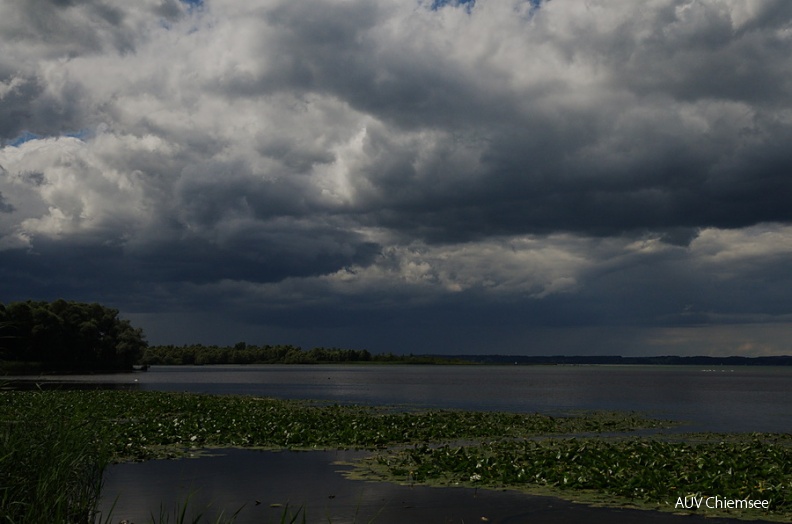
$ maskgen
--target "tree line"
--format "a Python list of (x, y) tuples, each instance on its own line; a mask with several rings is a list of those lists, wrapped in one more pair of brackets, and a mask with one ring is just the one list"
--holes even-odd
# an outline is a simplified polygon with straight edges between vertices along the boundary
[(172, 345), (151, 346), (147, 348), (141, 360), (143, 365), (201, 365), (224, 364), (318, 364), (341, 363), (385, 363), (436, 364), (460, 363), (463, 361), (435, 356), (411, 355), (396, 355), (392, 353), (372, 354), (366, 349), (361, 350), (318, 347), (308, 350), (292, 345), (252, 345), (245, 342), (240, 342), (232, 346), (205, 345), (197, 344), (176, 346)]
[(96, 303), (83, 303), (59, 299), (51, 302), (29, 300), (22, 302), (0, 303), (0, 362), (6, 371), (101, 371), (130, 370), (141, 358), (147, 345), (142, 329), (133, 327), (129, 321), (119, 318), (119, 311)]
[(256, 345), (240, 342), (232, 346), (205, 345), (201, 344), (148, 346), (142, 330), (132, 326), (130, 322), (119, 317), (119, 311), (96, 303), (84, 303), (59, 299), (52, 302), (30, 300), (0, 304), (0, 373), (121, 371), (132, 370), (134, 365), (286, 364), (361, 363), (394, 363), (429, 364), (458, 363), (463, 361), (435, 356), (416, 355), (372, 354), (367, 350), (319, 347), (307, 350), (295, 345)]
[(291, 345), (250, 345), (244, 342), (240, 342), (232, 346), (226, 346), (194, 344), (177, 346), (171, 345), (151, 346), (146, 349), (140, 362), (145, 365), (200, 365), (223, 364), (301, 364), (343, 362), (367, 362), (372, 360), (372, 356), (368, 350), (356, 350), (336, 348), (323, 348), (319, 347), (307, 350)]

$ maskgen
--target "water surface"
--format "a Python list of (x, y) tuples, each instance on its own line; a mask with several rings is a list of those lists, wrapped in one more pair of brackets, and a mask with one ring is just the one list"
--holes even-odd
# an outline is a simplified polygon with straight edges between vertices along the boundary
[(289, 399), (314, 399), (343, 403), (525, 412), (561, 413), (577, 410), (631, 410), (688, 423), (685, 429), (691, 431), (740, 432), (792, 432), (792, 367), (721, 367), (710, 369), (693, 366), (427, 366), (405, 365), (272, 365), (265, 366), (154, 366), (146, 373), (47, 377), (51, 383), (164, 391), (182, 391), (218, 394), (247, 394)]
[[(151, 514), (158, 516), (161, 505), (172, 518), (175, 506), (188, 500), (188, 515), (202, 512), (208, 521), (222, 508), (227, 516), (240, 508), (235, 524), (261, 524), (281, 522), (284, 506), (304, 511), (307, 523), (441, 524), (448, 523), (548, 524), (573, 523), (608, 524), (745, 524), (745, 521), (675, 516), (668, 513), (618, 508), (595, 508), (550, 497), (532, 496), (514, 491), (480, 490), (459, 487), (441, 488), (401, 485), (345, 479), (341, 473), (349, 467), (337, 464), (357, 457), (361, 453), (352, 451), (280, 452), (230, 449), (217, 451), (218, 456), (209, 458), (153, 461), (113, 466), (107, 474), (102, 510), (107, 512), (114, 503), (113, 523), (124, 519), (139, 524), (149, 522)], [(295, 522), (302, 522), (302, 514)]]
[[(462, 366), (275, 365), (271, 366), (157, 366), (142, 374), (54, 376), (23, 380), (51, 387), (105, 388), (255, 395), (289, 399), (313, 399), (331, 402), (430, 408), (558, 413), (582, 410), (629, 410), (685, 422), (684, 431), (792, 432), (792, 369), (779, 367), (720, 367), (713, 369), (688, 366)], [(641, 523), (673, 524), (677, 522), (716, 524), (729, 521), (623, 509), (593, 508), (552, 498), (529, 496), (521, 493), (451, 488), (444, 489), (347, 480), (340, 472), (346, 468), (334, 462), (354, 459), (358, 452), (346, 451), (300, 453), (224, 450), (214, 457), (173, 461), (153, 461), (112, 466), (107, 473), (102, 509), (106, 512), (115, 502), (114, 523), (124, 518), (140, 524), (159, 514), (160, 506), (172, 514), (174, 505), (190, 498), (192, 506), (203, 511), (208, 506), (230, 512), (242, 508), (237, 524), (279, 522), (283, 509), (272, 504), (289, 504), (307, 511), (307, 522), (351, 523), (356, 522), (432, 524), (450, 522), (545, 523), (586, 522), (616, 524)]]

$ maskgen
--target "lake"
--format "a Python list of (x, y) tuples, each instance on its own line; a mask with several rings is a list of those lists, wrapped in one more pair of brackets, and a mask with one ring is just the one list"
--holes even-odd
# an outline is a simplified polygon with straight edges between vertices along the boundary
[[(631, 410), (686, 423), (677, 431), (755, 432), (792, 432), (792, 369), (781, 367), (720, 367), (711, 369), (684, 366), (488, 366), (334, 365), (299, 366), (275, 365), (271, 366), (221, 366), (153, 367), (147, 372), (113, 375), (55, 376), (35, 379), (46, 386), (89, 387), (252, 395), (372, 405), (395, 405), (410, 408), (442, 408), (562, 414), (579, 410)], [(196, 508), (222, 508), (230, 513), (242, 507), (237, 524), (280, 522), (284, 503), (307, 511), (307, 522), (349, 523), (353, 522), (396, 523), (489, 522), (512, 523), (542, 522), (673, 523), (678, 521), (715, 523), (730, 521), (621, 509), (594, 508), (549, 497), (528, 496), (520, 493), (451, 488), (414, 487), (349, 480), (344, 477), (345, 463), (361, 452), (339, 451), (301, 453), (242, 450), (216, 450), (211, 457), (173, 461), (162, 460), (112, 466), (107, 473), (102, 508), (105, 512), (115, 503), (114, 515), (141, 524), (164, 508), (172, 514), (174, 504), (189, 499)]]
[(578, 410), (624, 410), (637, 411), (686, 423), (684, 431), (747, 432), (792, 432), (792, 367), (720, 367), (711, 369), (692, 366), (441, 366), (395, 365), (272, 365), (266, 366), (156, 366), (145, 372), (131, 374), (56, 376), (36, 380), (76, 387), (109, 387), (164, 391), (182, 391), (218, 394), (246, 394), (291, 399), (312, 399), (342, 403), (478, 410), (556, 413)]

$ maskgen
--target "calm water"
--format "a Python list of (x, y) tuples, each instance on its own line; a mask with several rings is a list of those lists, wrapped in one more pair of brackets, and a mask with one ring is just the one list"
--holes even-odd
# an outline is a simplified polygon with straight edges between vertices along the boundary
[(792, 432), (792, 367), (721, 367), (714, 369), (686, 366), (369, 366), (321, 365), (317, 366), (232, 366), (154, 367), (142, 374), (49, 377), (49, 381), (85, 385), (165, 391), (183, 391), (219, 394), (246, 394), (295, 399), (316, 399), (343, 403), (392, 404), (426, 407), (556, 413), (574, 410), (634, 410), (687, 423), (685, 431)]
[[(190, 498), (188, 517), (200, 513), (209, 518), (201, 522), (214, 522), (213, 518), (222, 507), (227, 515), (242, 508), (234, 524), (262, 524), (282, 522), (283, 505), (304, 510), (308, 524), (347, 524), (372, 522), (376, 524), (431, 524), (488, 522), (492, 524), (555, 524), (570, 523), (611, 524), (746, 524), (742, 521), (691, 516), (682, 517), (665, 513), (614, 508), (595, 508), (550, 497), (532, 496), (512, 491), (478, 490), (454, 487), (438, 488), (366, 482), (346, 479), (341, 473), (350, 467), (336, 464), (359, 456), (360, 452), (341, 451), (319, 452), (272, 452), (232, 449), (217, 451), (218, 455), (210, 458), (154, 461), (113, 466), (107, 474), (102, 508), (106, 513), (115, 502), (113, 524), (123, 519), (139, 524), (151, 521), (151, 514), (158, 516), (162, 506), (170, 516), (170, 522), (176, 522), (173, 516), (175, 506)], [(303, 522), (302, 515), (295, 522)]]
[[(315, 399), (343, 403), (400, 405), (422, 407), (561, 413), (576, 410), (633, 410), (685, 422), (684, 431), (792, 432), (792, 368), (718, 368), (633, 366), (246, 366), (156, 367), (143, 374), (47, 377), (47, 383), (69, 387), (88, 387), (258, 395), (284, 398)], [(378, 524), (401, 522), (424, 523), (469, 522), (532, 523), (596, 522), (624, 524), (628, 523), (727, 522), (723, 520), (616, 509), (592, 508), (545, 497), (531, 497), (519, 493), (411, 487), (348, 480), (339, 472), (347, 468), (334, 462), (352, 460), (357, 452), (344, 451), (300, 453), (223, 450), (214, 457), (173, 461), (153, 461), (112, 466), (107, 473), (102, 510), (107, 511), (114, 504), (114, 523), (124, 517), (139, 524), (159, 514), (161, 505), (172, 514), (174, 505), (192, 495), (192, 504), (202, 511), (218, 507), (231, 512), (243, 506), (237, 524), (279, 522), (282, 509), (270, 505), (287, 503), (307, 509), (309, 522), (351, 523), (373, 521)]]

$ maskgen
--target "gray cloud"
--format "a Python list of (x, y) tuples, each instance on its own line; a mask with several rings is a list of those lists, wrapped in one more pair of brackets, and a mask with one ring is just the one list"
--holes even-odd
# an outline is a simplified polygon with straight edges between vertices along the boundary
[(5, 213), (10, 213), (14, 211), (15, 210), (14, 206), (7, 202), (5, 198), (3, 196), (1, 192), (0, 195), (0, 212)]
[[(0, 283), (7, 299), (59, 297), (108, 301), (145, 321), (161, 339), (177, 342), (186, 331), (167, 327), (205, 322), (211, 310), (219, 330), (301, 337), (319, 344), (387, 345), (413, 343), (435, 351), (444, 336), (473, 350), (495, 331), (504, 351), (525, 349), (519, 341), (532, 334), (548, 343), (557, 329), (599, 334), (630, 352), (665, 329), (772, 324), (777, 335), (789, 321), (791, 283), (784, 268), (792, 250), (792, 185), (790, 69), (792, 10), (785, 1), (538, 2), (481, 0), (468, 6), (376, 2), (206, 0), (200, 8), (172, 0), (133, 3), (13, 0), (0, 7), (0, 245)], [(780, 339), (763, 339), (750, 351), (789, 351)], [(569, 335), (569, 349), (587, 337)]]
[(177, 0), (149, 0), (123, 7), (100, 0), (9, 0), (0, 10), (0, 33), (3, 39), (31, 49), (27, 51), (49, 58), (72, 57), (108, 50), (123, 52), (134, 51), (136, 42), (141, 36), (142, 26), (154, 22), (173, 22), (183, 14), (184, 9)]

